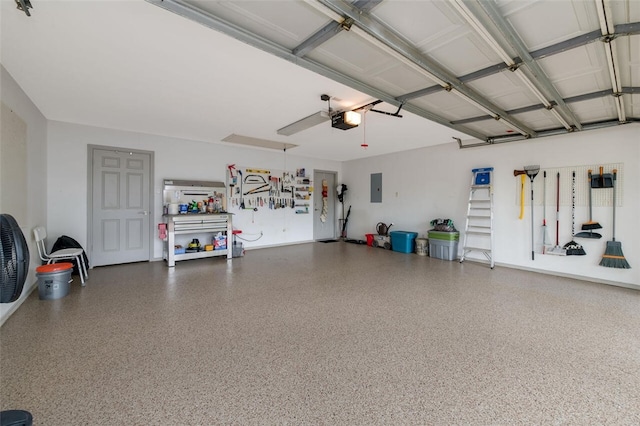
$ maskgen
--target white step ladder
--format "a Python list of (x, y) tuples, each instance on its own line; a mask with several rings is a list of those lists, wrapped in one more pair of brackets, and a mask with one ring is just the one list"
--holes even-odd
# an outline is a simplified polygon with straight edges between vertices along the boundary
[(494, 268), (493, 250), (494, 246), (493, 223), (493, 190), (492, 186), (493, 178), (493, 167), (473, 169), (468, 205), (463, 246), (463, 253), (460, 259), (460, 263), (464, 262), (467, 254), (476, 251), (483, 253), (490, 263), (491, 270)]

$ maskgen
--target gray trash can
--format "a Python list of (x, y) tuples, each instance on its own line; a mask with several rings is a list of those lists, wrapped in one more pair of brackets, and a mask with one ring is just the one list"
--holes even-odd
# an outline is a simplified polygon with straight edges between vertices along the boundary
[(232, 258), (236, 258), (244, 256), (244, 252), (243, 243), (241, 242), (237, 243), (236, 241), (232, 246)]
[(73, 270), (73, 264), (65, 262), (66, 263), (55, 263), (41, 266), (36, 268), (36, 276), (38, 280), (39, 296), (39, 300), (52, 300), (61, 298), (68, 295), (70, 288), (71, 274)]

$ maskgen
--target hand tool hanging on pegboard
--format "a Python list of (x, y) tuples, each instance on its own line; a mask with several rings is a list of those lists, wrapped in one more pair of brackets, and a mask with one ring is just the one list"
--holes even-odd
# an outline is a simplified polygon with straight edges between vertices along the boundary
[(573, 238), (575, 234), (575, 170), (572, 173), (572, 185), (571, 189), (572, 193), (572, 230), (571, 234), (573, 239), (562, 247), (566, 250), (566, 255), (586, 255), (586, 253), (581, 245), (575, 242)]
[(589, 232), (581, 232), (575, 235), (576, 237), (585, 238), (598, 239), (602, 237), (602, 235), (598, 233), (593, 232), (594, 229), (601, 229), (602, 227), (600, 224), (592, 219), (592, 189), (593, 187), (592, 170), (588, 170), (588, 182), (589, 190), (588, 194), (589, 200), (589, 221), (583, 224), (581, 229)]
[(531, 186), (531, 248), (532, 260), (535, 260), (534, 241), (534, 216), (533, 212), (534, 196), (534, 191), (533, 186), (534, 180), (538, 173), (539, 173), (540, 167), (539, 165), (532, 165), (528, 166), (524, 166), (524, 170), (514, 170), (514, 176), (525, 174), (530, 178)]
[(629, 269), (631, 268), (624, 256), (622, 250), (621, 243), (615, 240), (616, 194), (616, 189), (615, 184), (618, 170), (614, 169), (612, 178), (613, 198), (613, 216), (612, 237), (612, 241), (607, 241), (605, 253), (602, 258), (600, 265), (601, 266), (624, 269)]
[(560, 174), (561, 173), (557, 172), (556, 200), (556, 237), (555, 246), (551, 249), (546, 252), (546, 254), (565, 256), (566, 255), (566, 251), (563, 247), (559, 245), (559, 216), (560, 194)]

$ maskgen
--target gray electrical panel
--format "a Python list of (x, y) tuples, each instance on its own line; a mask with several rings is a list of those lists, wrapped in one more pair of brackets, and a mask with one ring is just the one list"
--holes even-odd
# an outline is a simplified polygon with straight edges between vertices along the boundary
[(382, 173), (375, 173), (371, 175), (371, 203), (382, 203)]

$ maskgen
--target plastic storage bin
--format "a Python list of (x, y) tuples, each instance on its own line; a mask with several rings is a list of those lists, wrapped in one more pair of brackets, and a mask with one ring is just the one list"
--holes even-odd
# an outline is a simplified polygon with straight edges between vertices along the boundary
[(68, 295), (70, 288), (71, 274), (73, 270), (73, 264), (64, 262), (65, 263), (58, 263), (43, 265), (36, 268), (36, 276), (38, 280), (39, 298), (41, 300), (50, 300), (59, 299), (67, 295)]
[(458, 241), (451, 241), (433, 240), (429, 239), (429, 255), (434, 258), (452, 261), (457, 258), (458, 246)]
[(405, 253), (413, 253), (414, 251), (415, 240), (418, 234), (416, 232), (398, 231), (390, 231), (391, 243), (391, 247), (393, 251)]
[(232, 258), (236, 258), (244, 256), (244, 252), (243, 243), (241, 242), (234, 242), (232, 245)]
[(429, 251), (430, 257), (451, 261), (456, 259), (458, 252), (459, 232), (428, 231), (429, 245)]

